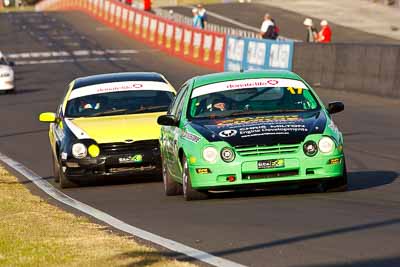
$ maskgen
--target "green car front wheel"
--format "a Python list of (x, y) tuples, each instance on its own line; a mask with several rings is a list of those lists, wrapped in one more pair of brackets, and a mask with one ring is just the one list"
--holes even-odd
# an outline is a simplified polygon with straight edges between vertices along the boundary
[(207, 192), (198, 191), (193, 189), (192, 186), (188, 164), (186, 156), (184, 154), (182, 161), (182, 165), (183, 169), (182, 174), (182, 182), (183, 192), (185, 200), (189, 201), (194, 200), (201, 200), (209, 198)]

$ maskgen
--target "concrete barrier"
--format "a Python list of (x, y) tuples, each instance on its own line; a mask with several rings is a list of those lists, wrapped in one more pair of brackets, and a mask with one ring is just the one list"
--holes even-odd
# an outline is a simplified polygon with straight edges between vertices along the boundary
[(358, 92), (388, 97), (393, 97), (400, 98), (400, 45), (371, 44), (319, 44), (295, 43), (293, 59), (293, 71), (299, 74), (312, 85), (327, 88)]

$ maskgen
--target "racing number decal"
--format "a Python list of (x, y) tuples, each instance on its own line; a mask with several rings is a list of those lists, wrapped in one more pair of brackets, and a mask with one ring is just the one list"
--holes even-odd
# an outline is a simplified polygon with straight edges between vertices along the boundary
[(297, 94), (302, 94), (303, 92), (303, 88), (299, 88), (287, 87), (287, 90), (292, 94), (296, 94), (295, 88), (297, 90)]

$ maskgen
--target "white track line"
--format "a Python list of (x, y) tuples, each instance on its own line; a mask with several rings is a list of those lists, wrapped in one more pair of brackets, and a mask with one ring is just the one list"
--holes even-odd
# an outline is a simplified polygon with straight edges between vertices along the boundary
[(108, 214), (72, 198), (69, 196), (58, 190), (41, 177), (20, 163), (12, 159), (1, 153), (0, 154), (0, 160), (19, 173), (31, 181), (43, 191), (55, 199), (63, 203), (89, 215), (103, 222), (108, 224), (117, 229), (166, 248), (173, 251), (183, 254), (214, 266), (229, 267), (243, 267), (245, 266), (232, 261), (221, 258), (185, 245), (181, 243), (165, 238), (133, 226), (126, 223)]
[(30, 58), (38, 58), (61, 57), (82, 56), (95, 55), (118, 54), (135, 54), (139, 52), (137, 50), (129, 49), (115, 50), (117, 49), (107, 49), (105, 50), (85, 50), (63, 51), (53, 51), (35, 52), (31, 52), (15, 53), (7, 54), (6, 56), (11, 59), (17, 59), (21, 58), (25, 59)]
[(103, 61), (129, 61), (132, 59), (128, 57), (108, 57), (110, 58), (104, 57), (98, 57), (96, 58), (88, 58), (68, 59), (59, 59), (39, 60), (19, 61), (15, 61), (15, 64), (19, 66), (22, 65), (27, 65), (46, 64), (52, 64), (67, 63), (82, 62)]

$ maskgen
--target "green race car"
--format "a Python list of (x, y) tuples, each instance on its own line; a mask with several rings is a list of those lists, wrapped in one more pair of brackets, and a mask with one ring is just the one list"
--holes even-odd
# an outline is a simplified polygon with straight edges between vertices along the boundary
[(344, 105), (340, 102), (331, 102), (326, 108), (313, 90), (301, 77), (289, 71), (254, 71), (250, 72), (220, 73), (201, 76), (192, 78), (183, 85), (166, 115), (158, 117), (158, 123), (162, 125), (160, 143), (163, 177), (166, 195), (177, 195), (183, 193), (186, 200), (202, 199), (207, 197), (210, 190), (229, 190), (242, 187), (259, 188), (279, 183), (292, 184), (315, 184), (327, 191), (342, 191), (347, 189), (347, 179), (343, 146), (343, 137), (331, 118), (331, 114), (343, 111)]

